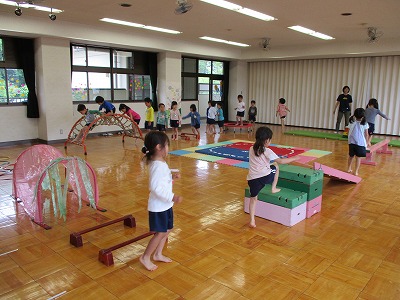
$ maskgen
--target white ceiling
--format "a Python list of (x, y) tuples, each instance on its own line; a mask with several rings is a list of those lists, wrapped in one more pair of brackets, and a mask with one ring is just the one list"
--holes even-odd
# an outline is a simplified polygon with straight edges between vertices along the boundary
[[(280, 55), (300, 56), (308, 51), (313, 55), (318, 56), (316, 49), (322, 49), (319, 54), (327, 56), (330, 51), (335, 55), (345, 55), (351, 53), (393, 53), (400, 50), (400, 0), (230, 0), (242, 6), (273, 16), (279, 20), (266, 22), (230, 11), (196, 0), (189, 0), (194, 6), (192, 10), (183, 15), (175, 15), (176, 0), (42, 0), (38, 4), (65, 10), (57, 18), (58, 25), (72, 23), (80, 25), (84, 30), (85, 26), (92, 26), (107, 32), (122, 32), (134, 34), (143, 34), (144, 29), (131, 28), (100, 22), (100, 18), (106, 17), (176, 30), (183, 32), (177, 36), (145, 30), (148, 37), (173, 40), (180, 43), (193, 43), (210, 47), (228, 47), (238, 49), (234, 46), (222, 45), (197, 39), (203, 35), (249, 44), (251, 48), (239, 49), (244, 59), (261, 59)], [(23, 22), (24, 18), (45, 18), (49, 26), (53, 26), (46, 13), (25, 8), (20, 18), (12, 14), (15, 8), (0, 4), (0, 27), (2, 15), (12, 15), (15, 22)], [(300, 25), (331, 36), (336, 39), (331, 41), (320, 40), (288, 29), (291, 25)], [(367, 42), (367, 30), (371, 26), (376, 28), (384, 34), (374, 46)], [(265, 36), (271, 38), (271, 51), (263, 51), (260, 43)], [(131, 8), (124, 8), (118, 5), (122, 2), (132, 4)], [(352, 13), (352, 16), (342, 17), (341, 13)]]

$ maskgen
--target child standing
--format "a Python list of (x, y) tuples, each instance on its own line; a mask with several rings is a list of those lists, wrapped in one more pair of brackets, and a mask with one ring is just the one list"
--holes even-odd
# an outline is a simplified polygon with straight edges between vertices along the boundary
[(160, 103), (159, 106), (159, 110), (157, 114), (157, 118), (156, 125), (158, 131), (164, 131), (165, 133), (167, 126), (168, 128), (168, 115), (166, 111), (165, 110), (165, 105), (162, 103)]
[(172, 183), (173, 179), (180, 179), (180, 173), (172, 173), (167, 164), (166, 159), (169, 148), (169, 140), (167, 136), (164, 132), (152, 131), (145, 136), (144, 145), (142, 150), (149, 165), (149, 189), (150, 193), (148, 202), (149, 220), (150, 231), (156, 232), (149, 242), (143, 254), (139, 259), (146, 269), (150, 271), (157, 269), (157, 266), (151, 260), (164, 262), (168, 263), (173, 261), (168, 257), (164, 256), (162, 252), (169, 233), (173, 226), (173, 213), (172, 206), (176, 203), (182, 202), (182, 197), (174, 194), (172, 191)]
[(366, 140), (368, 139), (368, 125), (365, 118), (365, 110), (362, 108), (358, 108), (354, 111), (354, 115), (350, 119), (348, 139), (349, 149), (348, 168), (348, 172), (351, 173), (352, 171), (351, 165), (355, 155), (356, 157), (356, 164), (355, 175), (358, 175), (358, 173), (361, 161), (361, 157), (366, 157), (366, 150), (367, 144)]
[(200, 115), (197, 111), (196, 105), (194, 104), (193, 103), (190, 107), (190, 111), (188, 115), (185, 116), (181, 119), (191, 118), (191, 125), (192, 131), (195, 135), (196, 134), (197, 139), (201, 138), (200, 137), (200, 130), (199, 132), (200, 124)]
[(280, 98), (279, 101), (279, 103), (277, 107), (276, 114), (277, 118), (278, 116), (280, 117), (282, 129), (284, 129), (285, 123), (285, 119), (287, 115), (287, 112), (291, 112), (285, 104), (286, 100), (284, 98)]
[(217, 115), (217, 111), (215, 107), (215, 102), (210, 100), (208, 102), (208, 106), (206, 114), (207, 114), (207, 120), (206, 133), (209, 134), (216, 134), (215, 125), (216, 120), (215, 120)]
[(101, 96), (97, 96), (95, 99), (95, 102), (100, 105), (99, 110), (99, 111), (103, 111), (101, 110), (105, 109), (105, 114), (108, 115), (114, 114), (116, 109), (115, 108), (113, 104), (104, 100), (105, 99)]
[(238, 95), (237, 97), (238, 101), (238, 104), (236, 108), (235, 109), (237, 112), (236, 120), (236, 124), (234, 125), (238, 125), (243, 126), (243, 119), (245, 111), (245, 104), (243, 101), (243, 97), (242, 95)]
[(119, 107), (119, 111), (129, 116), (135, 123), (139, 125), (141, 117), (140, 116), (137, 112), (133, 111), (130, 107), (124, 104), (120, 104)]
[(219, 133), (222, 134), (224, 131), (224, 116), (222, 108), (222, 104), (223, 103), (219, 102), (217, 104), (217, 112), (218, 124), (220, 131)]
[[(265, 185), (270, 184), (272, 185), (272, 193), (276, 193), (280, 191), (280, 189), (276, 187), (279, 174), (279, 168), (277, 163), (286, 164), (298, 160), (297, 156), (289, 158), (280, 158), (270, 149), (267, 147), (270, 145), (273, 133), (270, 128), (264, 126), (257, 129), (255, 136), (256, 140), (253, 146), (249, 150), (249, 172), (247, 176), (248, 183), (250, 190), (250, 202), (249, 206), (250, 220), (249, 227), (253, 228), (256, 227), (255, 220), (255, 208), (259, 192)], [(272, 160), (275, 162), (271, 165)]]
[(145, 115), (145, 128), (148, 131), (152, 130), (154, 125), (154, 110), (152, 106), (152, 102), (150, 98), (149, 99), (148, 97), (144, 99), (146, 107), (147, 107)]
[(372, 98), (373, 99), (370, 99), (365, 111), (365, 115), (366, 121), (367, 121), (369, 126), (368, 131), (368, 137), (367, 144), (369, 148), (371, 145), (372, 135), (374, 134), (375, 128), (375, 119), (378, 114), (382, 117), (387, 120), (391, 120), (386, 115), (379, 110), (378, 102), (376, 99)]
[[(87, 133), (89, 127), (91, 123), (95, 120), (96, 116), (97, 115), (101, 115), (101, 112), (97, 110), (88, 110), (84, 104), (79, 104), (77, 108), (77, 111), (84, 116), (85, 116), (85, 122), (86, 122), (85, 126), (81, 129), (79, 133), (74, 139), (72, 142), (79, 143), (81, 143), (82, 138), (85, 132)], [(93, 125), (90, 129), (90, 130), (94, 128), (94, 126)]]
[(251, 100), (251, 105), (248, 112), (249, 121), (252, 125), (253, 129), (256, 121), (257, 111), (257, 107), (254, 105), (256, 104), (255, 100)]
[(178, 129), (181, 122), (181, 117), (180, 113), (178, 109), (178, 105), (176, 101), (172, 101), (171, 105), (170, 116), (170, 125), (173, 129), (173, 130), (172, 140), (177, 140), (178, 138)]

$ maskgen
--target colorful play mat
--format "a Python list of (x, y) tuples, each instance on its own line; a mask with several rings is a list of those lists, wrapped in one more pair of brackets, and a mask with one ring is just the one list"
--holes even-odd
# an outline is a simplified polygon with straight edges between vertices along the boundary
[[(212, 162), (229, 165), (242, 168), (248, 168), (249, 164), (249, 150), (253, 143), (253, 142), (242, 140), (231, 140), (217, 143), (198, 146), (169, 152), (170, 154), (192, 158)], [(300, 159), (299, 162), (305, 164), (326, 155), (331, 154), (331, 152), (327, 151), (312, 149), (287, 146), (281, 145), (271, 144), (269, 148), (275, 152), (279, 157), (291, 157), (299, 154)]]

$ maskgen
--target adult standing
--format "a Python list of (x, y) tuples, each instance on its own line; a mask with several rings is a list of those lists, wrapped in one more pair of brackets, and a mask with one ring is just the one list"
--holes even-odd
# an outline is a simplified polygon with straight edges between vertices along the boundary
[(337, 108), (339, 107), (338, 112), (336, 126), (335, 133), (339, 133), (340, 124), (343, 117), (344, 115), (345, 117), (345, 126), (348, 126), (351, 113), (352, 98), (353, 97), (349, 94), (350, 90), (349, 86), (344, 86), (342, 90), (344, 94), (340, 94), (337, 99), (333, 114), (335, 114)]

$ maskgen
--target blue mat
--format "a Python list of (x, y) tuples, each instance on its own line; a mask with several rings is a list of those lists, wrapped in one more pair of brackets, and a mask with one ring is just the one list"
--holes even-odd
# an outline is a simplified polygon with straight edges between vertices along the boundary
[(249, 151), (221, 146), (220, 147), (216, 147), (200, 149), (199, 149), (194, 152), (198, 153), (226, 158), (238, 160), (246, 162), (250, 161), (249, 160)]

